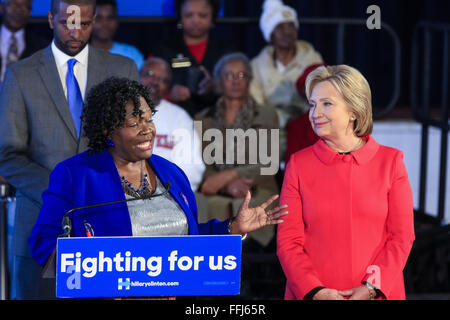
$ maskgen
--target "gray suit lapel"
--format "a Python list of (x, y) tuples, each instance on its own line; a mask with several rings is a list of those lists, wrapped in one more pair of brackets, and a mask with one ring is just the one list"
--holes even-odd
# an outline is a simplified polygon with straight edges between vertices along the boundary
[(106, 79), (105, 75), (107, 68), (103, 67), (104, 62), (101, 57), (99, 51), (95, 47), (89, 46), (88, 66), (88, 70), (86, 90), (86, 97), (91, 88), (101, 82), (101, 81)]
[(44, 51), (39, 68), (39, 72), (44, 83), (61, 117), (68, 128), (73, 138), (77, 141), (77, 137), (73, 121), (72, 116), (70, 112), (67, 100), (65, 96), (52, 51), (49, 45)]
[[(85, 101), (90, 90), (94, 86), (100, 83), (105, 77), (105, 68), (102, 68), (103, 62), (101, 58), (97, 49), (89, 45), (88, 65), (87, 84), (86, 83)], [(78, 148), (77, 153), (81, 152), (87, 149), (88, 145), (88, 140), (86, 136), (82, 134), (79, 144)]]

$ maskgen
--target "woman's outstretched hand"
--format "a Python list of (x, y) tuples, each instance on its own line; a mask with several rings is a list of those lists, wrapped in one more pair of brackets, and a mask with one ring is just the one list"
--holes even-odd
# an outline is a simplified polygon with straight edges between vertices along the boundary
[(273, 196), (263, 203), (256, 207), (252, 208), (248, 207), (251, 197), (250, 191), (248, 191), (236, 217), (230, 226), (230, 230), (232, 234), (245, 234), (259, 229), (269, 225), (279, 224), (283, 222), (282, 217), (288, 214), (287, 205), (282, 205), (266, 211), (266, 208), (274, 201), (278, 198), (278, 194)]

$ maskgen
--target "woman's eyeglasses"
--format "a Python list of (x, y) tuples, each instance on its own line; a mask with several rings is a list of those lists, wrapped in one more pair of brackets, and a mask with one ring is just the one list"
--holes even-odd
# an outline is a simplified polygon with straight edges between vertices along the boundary
[(170, 79), (166, 77), (162, 77), (156, 76), (156, 74), (151, 70), (147, 71), (149, 72), (143, 74), (143, 77), (147, 77), (154, 80), (155, 81), (159, 82), (161, 84), (165, 85), (169, 85), (170, 83)]
[(250, 78), (249, 77), (245, 72), (241, 72), (237, 73), (227, 72), (228, 73), (224, 73), (222, 76), (223, 79), (229, 81), (235, 80), (240, 81), (246, 81)]

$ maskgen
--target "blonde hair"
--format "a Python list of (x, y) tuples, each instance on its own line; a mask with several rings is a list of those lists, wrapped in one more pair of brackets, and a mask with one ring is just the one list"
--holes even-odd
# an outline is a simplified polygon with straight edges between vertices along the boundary
[(306, 80), (305, 88), (307, 98), (309, 99), (313, 89), (317, 84), (324, 81), (328, 81), (333, 84), (346, 102), (348, 108), (355, 115), (354, 130), (355, 134), (359, 137), (363, 137), (371, 134), (373, 129), (371, 94), (370, 86), (362, 74), (356, 69), (347, 65), (337, 65), (335, 66), (323, 66), (319, 67), (310, 73)]

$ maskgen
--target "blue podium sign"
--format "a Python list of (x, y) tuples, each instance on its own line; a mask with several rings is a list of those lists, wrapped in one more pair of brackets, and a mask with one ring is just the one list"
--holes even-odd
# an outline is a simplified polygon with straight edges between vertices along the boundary
[(240, 294), (241, 237), (233, 235), (221, 235), (219, 236), (186, 236), (164, 237), (104, 237), (82, 238), (59, 238), (57, 242), (57, 257), (56, 290), (58, 298), (138, 297), (165, 296), (208, 295), (235, 295)]

